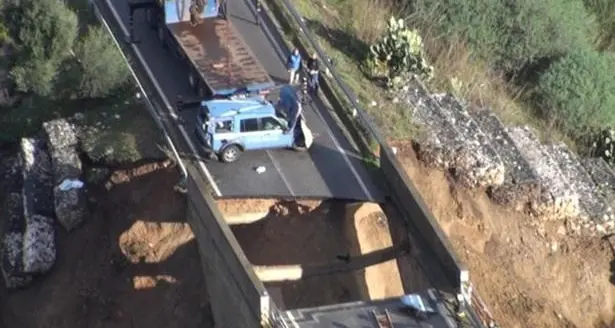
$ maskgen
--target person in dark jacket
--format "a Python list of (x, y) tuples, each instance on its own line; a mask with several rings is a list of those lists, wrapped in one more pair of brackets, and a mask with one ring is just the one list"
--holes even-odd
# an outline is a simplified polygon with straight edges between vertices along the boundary
[(316, 53), (313, 53), (311, 57), (307, 60), (307, 68), (309, 77), (308, 80), (308, 87), (310, 92), (314, 94), (318, 91), (319, 85), (319, 60)]

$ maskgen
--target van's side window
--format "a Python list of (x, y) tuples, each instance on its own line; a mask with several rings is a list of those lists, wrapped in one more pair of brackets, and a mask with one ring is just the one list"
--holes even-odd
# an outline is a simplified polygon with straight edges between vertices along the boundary
[(251, 119), (243, 119), (242, 118), (240, 128), (241, 126), (241, 132), (251, 132), (258, 131), (258, 119), (254, 118), (249, 118)]
[(272, 117), (263, 117), (262, 119), (261, 117), (262, 130), (267, 130), (265, 131), (272, 130), (282, 130), (283, 128), (279, 121), (278, 121)]
[(231, 120), (222, 120), (216, 122), (216, 133), (225, 133), (232, 132), (233, 128), (233, 121)]

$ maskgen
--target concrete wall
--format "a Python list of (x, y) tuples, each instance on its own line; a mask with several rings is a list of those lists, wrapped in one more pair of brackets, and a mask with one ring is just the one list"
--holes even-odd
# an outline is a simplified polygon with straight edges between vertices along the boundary
[(467, 274), (468, 269), (457, 257), (446, 235), (442, 230), (438, 223), (424, 202), (421, 196), (390, 148), (388, 147), (381, 147), (380, 156), (380, 163), (381, 169), (387, 180), (391, 191), (392, 199), (399, 211), (401, 211), (406, 220), (417, 229), (421, 236), (436, 255), (443, 269), (447, 279), (455, 286), (460, 286), (461, 283), (460, 278), (463, 273)]
[(187, 185), (188, 189), (188, 221), (195, 234), (204, 270), (214, 320), (216, 328), (253, 328), (261, 326), (261, 313), (268, 313), (270, 305), (270, 300), (262, 283), (258, 280), (253, 271), (250, 264), (230, 229), (224, 220), (209, 192), (201, 188), (192, 177), (200, 177), (198, 173), (191, 172)]

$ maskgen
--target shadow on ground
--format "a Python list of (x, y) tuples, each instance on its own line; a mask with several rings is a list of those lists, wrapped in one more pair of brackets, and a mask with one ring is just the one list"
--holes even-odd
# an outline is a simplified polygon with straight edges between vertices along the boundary
[[(308, 202), (280, 201), (271, 206), (266, 217), (254, 223), (232, 226), (235, 235), (250, 262), (256, 266), (301, 265), (305, 275), (320, 273), (298, 280), (265, 283), (268, 289), (278, 289), (286, 309), (304, 308), (356, 301), (368, 301), (378, 294), (376, 298), (397, 296), (401, 294), (401, 282), (387, 271), (395, 271), (396, 262), (404, 261), (407, 256), (408, 241), (393, 237), (393, 245), (382, 241), (390, 240), (388, 227), (384, 223), (382, 230), (375, 229), (373, 225), (355, 219), (358, 204), (333, 200), (320, 202)], [(336, 273), (321, 274), (328, 269), (333, 269)], [(398, 290), (394, 291), (388, 285), (399, 285)], [(367, 264), (375, 267), (353, 269)], [(353, 271), (343, 271), (346, 264)], [(363, 227), (368, 230), (357, 231)], [(385, 266), (385, 262), (394, 261)], [(370, 277), (378, 279), (368, 281)]]
[(347, 32), (340, 29), (328, 27), (316, 20), (306, 19), (305, 22), (308, 28), (317, 35), (325, 39), (333, 47), (341, 52), (350, 58), (358, 64), (362, 64), (370, 50), (369, 45), (350, 33)]
[(26, 289), (12, 292), (0, 290), (0, 326), (5, 328), (42, 327), (213, 327), (198, 251), (190, 230), (184, 222), (185, 199), (172, 191), (179, 175), (171, 168), (139, 176), (138, 172), (128, 181), (113, 186), (109, 191), (102, 187), (89, 191), (97, 201), (93, 207), (93, 215), (85, 225), (69, 233), (57, 228), (58, 259), (52, 272), (36, 281), (34, 285)]

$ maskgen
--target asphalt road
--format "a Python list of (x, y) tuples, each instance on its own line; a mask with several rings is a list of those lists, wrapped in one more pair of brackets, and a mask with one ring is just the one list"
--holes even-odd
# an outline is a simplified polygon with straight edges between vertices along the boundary
[[(204, 154), (194, 133), (196, 109), (182, 111), (179, 115), (183, 120), (182, 124), (189, 140), (182, 141), (190, 145), (188, 152), (197, 151), (193, 155), (205, 163), (201, 167), (210, 180), (216, 196), (222, 198), (245, 197), (285, 197), (330, 198), (370, 201), (383, 201), (384, 195), (373, 181), (361, 158), (360, 153), (349, 142), (336, 124), (330, 111), (323, 106), (313, 105), (321, 102), (314, 102), (304, 110), (307, 122), (315, 137), (314, 143), (310, 150), (304, 153), (287, 150), (275, 150), (246, 152), (238, 162), (229, 164), (204, 159)], [(135, 45), (140, 53), (135, 60), (143, 59), (140, 66), (151, 73), (152, 84), (157, 84), (167, 102), (173, 104), (179, 94), (186, 99), (194, 99), (194, 94), (189, 87), (185, 63), (174, 56), (172, 51), (165, 51), (155, 32), (146, 24), (144, 11), (135, 14), (135, 32), (139, 42)], [(252, 7), (244, 0), (229, 1), (229, 12), (232, 21), (252, 50), (277, 84), (287, 81), (287, 73), (284, 67), (285, 51), (266, 28), (256, 25)], [(104, 4), (110, 6), (110, 13), (103, 13), (111, 23), (117, 25), (114, 31), (119, 39), (123, 39), (128, 27), (128, 11), (127, 0), (100, 0)], [(261, 165), (267, 170), (259, 175), (254, 169)]]

